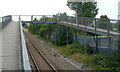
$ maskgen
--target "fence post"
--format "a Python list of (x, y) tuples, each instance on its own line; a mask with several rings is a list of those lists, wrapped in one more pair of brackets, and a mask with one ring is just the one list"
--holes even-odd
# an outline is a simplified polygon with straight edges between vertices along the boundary
[(95, 17), (95, 33), (96, 35), (97, 26), (96, 21), (97, 19)]
[(111, 43), (110, 32), (110, 27), (108, 22), (107, 26), (107, 30), (108, 36), (107, 34), (108, 38), (108, 45), (109, 51), (108, 51), (110, 55), (110, 47)]

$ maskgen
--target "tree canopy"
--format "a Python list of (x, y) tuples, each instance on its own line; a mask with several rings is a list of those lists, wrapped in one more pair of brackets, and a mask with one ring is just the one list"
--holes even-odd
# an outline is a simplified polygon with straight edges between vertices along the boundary
[(104, 29), (109, 30), (107, 29), (112, 30), (113, 29), (112, 24), (110, 21), (110, 19), (106, 16), (108, 15), (101, 15), (99, 21), (98, 19), (97, 24), (98, 28)]
[(98, 10), (99, 10), (97, 7), (97, 2), (78, 2), (80, 3), (74, 2), (68, 2), (67, 5), (71, 10), (78, 11), (76, 12), (77, 16), (82, 17), (93, 17), (93, 18), (98, 14)]

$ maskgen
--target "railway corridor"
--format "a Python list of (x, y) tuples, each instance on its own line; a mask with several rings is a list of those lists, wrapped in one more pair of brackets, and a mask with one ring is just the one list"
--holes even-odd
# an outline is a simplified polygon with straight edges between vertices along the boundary
[[(36, 68), (37, 70), (36, 66), (37, 68), (38, 66), (38, 70), (52, 70), (47, 66), (49, 65), (43, 64), (46, 62), (40, 59), (42, 59), (40, 55), (38, 53), (39, 50), (48, 61), (51, 65), (53, 68), (53, 70), (54, 72), (62, 70), (87, 70), (90, 68), (86, 68), (82, 69), (81, 67), (83, 66), (79, 67), (78, 67), (74, 65), (67, 61), (63, 58), (57, 53), (54, 51), (53, 52), (51, 47), (50, 49), (46, 44), (43, 43), (45, 42), (38, 40), (40, 39), (35, 38), (34, 36), (29, 33), (25, 31), (24, 32), (26, 38), (26, 42), (28, 50), (29, 55), (30, 53), (29, 58), (30, 62), (33, 67), (31, 68)], [(32, 57), (35, 59), (32, 59), (30, 58)], [(35, 62), (32, 61), (34, 60)], [(31, 55), (32, 53), (32, 56)]]
[(38, 47), (34, 46), (36, 45), (26, 37), (27, 49), (28, 47), (28, 53), (31, 55), (29, 55), (31, 58), (33, 62), (35, 67), (36, 67), (38, 71), (45, 70), (51, 70), (55, 71), (56, 70), (44, 56), (40, 51), (39, 49), (38, 51)]
[[(82, 63), (81, 64), (77, 66), (73, 63), (69, 61), (68, 60), (68, 59), (62, 56), (53, 48), (51, 48), (44, 43), (44, 41), (42, 41), (37, 38), (33, 35), (28, 32), (24, 31), (24, 34), (23, 33), (22, 25), (24, 21), (21, 20), (21, 15), (18, 16), (19, 20), (20, 21), (12, 21), (11, 17), (11, 15), (9, 19), (9, 16), (3, 17), (4, 21), (3, 19), (2, 23), (5, 23), (5, 27), (1, 30), (0, 31), (0, 71), (3, 70), (31, 70), (31, 66), (32, 68), (36, 68), (38, 71), (43, 70), (52, 70), (56, 71), (63, 70), (92, 70), (86, 66)], [(88, 32), (94, 33), (100, 35), (106, 36), (108, 37), (108, 41), (109, 43), (108, 47), (110, 50), (110, 38), (113, 38), (111, 37), (118, 39), (120, 34), (119, 35), (119, 30), (117, 29), (118, 30), (117, 33), (109, 30), (104, 30), (86, 26), (74, 24), (76, 22), (72, 23), (66, 22), (61, 20), (57, 21), (62, 25), (69, 26), (67, 27), (72, 27), (78, 29)], [(47, 63), (45, 63), (44, 59), (47, 59), (47, 62), (50, 63), (51, 66), (50, 68), (48, 64), (47, 66)], [(31, 23), (34, 21), (32, 21), (33, 16), (30, 15), (31, 21), (27, 21)], [(39, 53), (41, 52), (44, 56), (45, 58), (42, 59), (42, 57)], [(34, 61), (37, 63), (32, 62), (32, 58), (34, 57)], [(26, 45), (25, 42), (24, 36), (25, 34), (26, 40)], [(27, 46), (29, 52), (27, 53), (27, 51), (26, 46)], [(28, 53), (30, 53), (29, 56), (29, 60), (28, 59)], [(96, 47), (98, 44), (99, 43), (96, 43)], [(53, 70), (51, 67), (54, 67)], [(42, 16), (40, 16), (41, 18), (42, 20)], [(29, 62), (30, 61), (31, 64), (29, 64)], [(116, 23), (118, 22), (116, 21), (115, 21)], [(97, 42), (99, 41), (97, 40), (96, 40)], [(45, 22), (48, 23), (50, 22)], [(97, 36), (96, 39), (98, 38)], [(37, 64), (36, 66), (34, 65)], [(30, 57), (31, 55), (31, 59)], [(56, 24), (56, 21), (55, 22)]]

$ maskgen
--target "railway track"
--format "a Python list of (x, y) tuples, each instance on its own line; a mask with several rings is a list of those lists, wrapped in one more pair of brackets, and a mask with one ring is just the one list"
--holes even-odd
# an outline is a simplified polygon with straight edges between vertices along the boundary
[(29, 55), (35, 67), (37, 72), (48, 71), (53, 72), (57, 72), (57, 70), (55, 68), (47, 59), (38, 48), (27, 36), (28, 35), (25, 35), (27, 47)]

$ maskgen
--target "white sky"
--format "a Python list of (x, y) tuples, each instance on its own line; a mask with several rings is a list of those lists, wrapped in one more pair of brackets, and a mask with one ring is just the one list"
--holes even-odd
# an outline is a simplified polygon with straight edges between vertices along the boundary
[[(0, 16), (11, 15), (50, 15), (57, 14), (59, 12), (65, 12), (69, 15), (73, 15), (75, 12), (71, 10), (66, 6), (67, 2), (67, 0), (0, 0)], [(118, 1), (120, 1), (120, 0), (97, 0), (99, 10), (98, 13), (99, 13), (96, 17), (98, 18), (102, 15), (106, 15), (110, 18), (113, 19), (117, 19), (118, 13)]]

